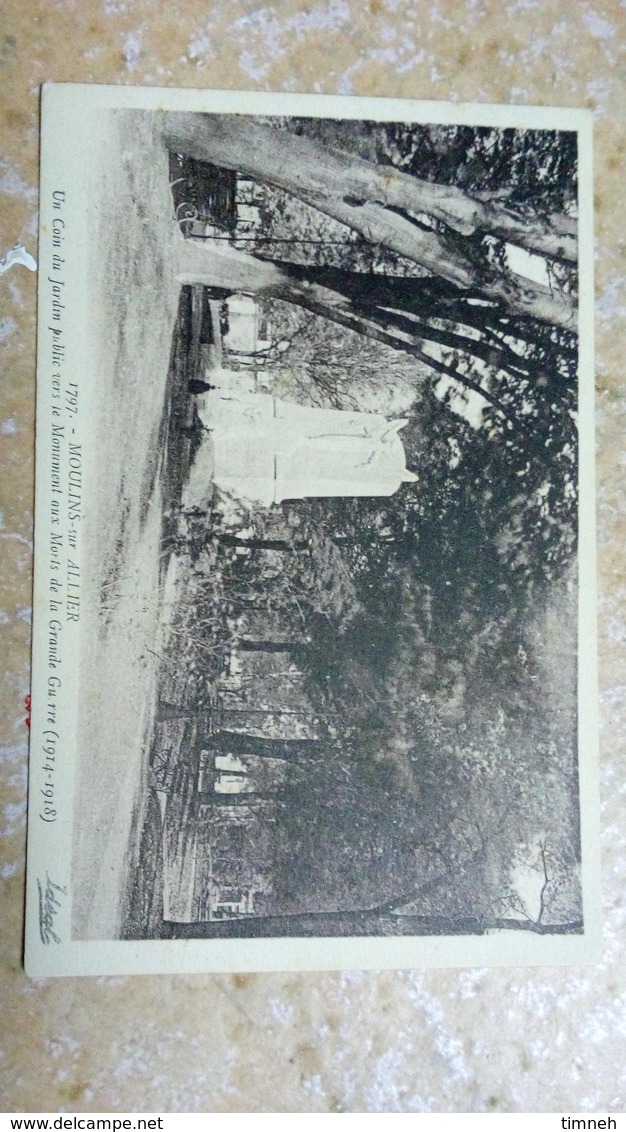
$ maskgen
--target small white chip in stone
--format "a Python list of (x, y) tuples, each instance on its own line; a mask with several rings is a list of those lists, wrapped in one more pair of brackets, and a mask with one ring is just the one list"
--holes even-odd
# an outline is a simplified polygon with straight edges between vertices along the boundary
[(7, 271), (14, 265), (20, 264), (32, 271), (37, 271), (37, 264), (33, 256), (28, 253), (23, 245), (18, 243), (7, 251), (0, 261), (0, 276)]

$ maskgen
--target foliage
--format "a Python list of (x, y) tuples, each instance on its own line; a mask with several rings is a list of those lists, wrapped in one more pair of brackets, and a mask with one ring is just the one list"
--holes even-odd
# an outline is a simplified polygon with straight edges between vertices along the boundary
[[(528, 317), (511, 317), (500, 303), (449, 288), (286, 192), (266, 185), (259, 222), (246, 251), (282, 264), (294, 286), (294, 295), (261, 299), (273, 340), (257, 361), (274, 377), (274, 389), (298, 402), (407, 416), (402, 434), (408, 465), (420, 477), (390, 498), (307, 499), (245, 513), (239, 527), (261, 540), (278, 531), (292, 548), (275, 558), (267, 551), (240, 553), (221, 541), (216, 512), (198, 536), (209, 546), (206, 574), (187, 577), (189, 618), (172, 637), (172, 663), (179, 663), (182, 641), (189, 679), (218, 672), (215, 662), (252, 630), (263, 640), (290, 641), (303, 677), (301, 704), (315, 711), (326, 729), (316, 754), (303, 754), (298, 773), (286, 777), (276, 809), (272, 871), (276, 915), (371, 909), (370, 930), (396, 930), (420, 917), (467, 923), (482, 931), (509, 919), (540, 926), (574, 924), (580, 920), (578, 816), (575, 750), (577, 467), (577, 353), (573, 333)], [(360, 124), (299, 119), (271, 123), (433, 182), (458, 186), (478, 199), (502, 199), (518, 217), (574, 216), (576, 196), (575, 136), (563, 133), (372, 123)], [(505, 276), (508, 271), (504, 241), (480, 234), (467, 237), (446, 233), (477, 263), (490, 259)], [(546, 277), (565, 293), (575, 293), (575, 271), (550, 261)], [(325, 313), (301, 299), (308, 286), (333, 297)], [(532, 908), (522, 893), (521, 873), (536, 878)], [(442, 232), (442, 221), (413, 216), (411, 222)], [(193, 537), (187, 532), (185, 550), (193, 563)]]

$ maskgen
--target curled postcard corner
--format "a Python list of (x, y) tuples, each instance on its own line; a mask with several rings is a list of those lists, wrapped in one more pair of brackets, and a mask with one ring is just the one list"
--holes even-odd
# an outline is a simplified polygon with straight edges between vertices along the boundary
[(23, 245), (18, 243), (16, 244), (7, 251), (0, 261), (0, 276), (7, 271), (14, 265), (21, 264), (33, 272), (37, 270), (37, 264), (35, 259), (27, 251)]

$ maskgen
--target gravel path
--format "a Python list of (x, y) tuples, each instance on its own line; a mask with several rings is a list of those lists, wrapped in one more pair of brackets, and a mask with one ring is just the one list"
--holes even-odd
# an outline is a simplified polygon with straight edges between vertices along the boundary
[(73, 931), (82, 938), (111, 938), (118, 934), (131, 845), (140, 818), (155, 698), (159, 631), (159, 558), (162, 509), (159, 475), (163, 453), (163, 409), (179, 290), (170, 270), (173, 244), (178, 237), (173, 224), (167, 155), (158, 137), (159, 116), (121, 110), (106, 115), (98, 135), (99, 157), (93, 164), (94, 238), (91, 310), (94, 325), (87, 332), (96, 345), (90, 377), (96, 398), (91, 421), (93, 450), (92, 475), (85, 492), (90, 504), (83, 533), (84, 587), (92, 603), (85, 608), (81, 667), (79, 768), (75, 801)]

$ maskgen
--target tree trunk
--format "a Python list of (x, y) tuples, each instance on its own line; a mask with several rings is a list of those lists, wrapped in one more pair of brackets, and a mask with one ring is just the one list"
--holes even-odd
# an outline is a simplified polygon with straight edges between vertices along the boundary
[(292, 277), (287, 266), (279, 267), (270, 261), (260, 260), (224, 245), (208, 247), (206, 240), (180, 239), (175, 264), (177, 278), (182, 284), (199, 283), (208, 286), (221, 286), (232, 290), (264, 294), (292, 303), (391, 347), (409, 354), (431, 370), (451, 378), (479, 393), (508, 417), (497, 398), (471, 379), (432, 357), (423, 349), (424, 343), (410, 335), (378, 325), (371, 317), (367, 319), (355, 312), (348, 298), (316, 283), (312, 283)]
[(294, 553), (298, 550), (307, 548), (307, 543), (303, 541), (289, 542), (283, 539), (257, 538), (241, 538), (237, 535), (225, 533), (218, 533), (217, 537), (222, 544), (237, 548), (241, 547), (253, 550), (274, 550), (289, 553)]
[(239, 640), (237, 646), (238, 650), (244, 652), (264, 652), (268, 653), (285, 652), (300, 652), (304, 646), (304, 642), (267, 640), (251, 640), (243, 638)]
[[(383, 246), (411, 260), (430, 273), (465, 289), (479, 288), (481, 292), (504, 303), (511, 316), (531, 318), (576, 330), (576, 319), (572, 301), (563, 293), (555, 298), (548, 287), (511, 273), (506, 277), (486, 264), (478, 267), (458, 249), (458, 242), (448, 243), (436, 233), (425, 229), (393, 209), (408, 205), (395, 203), (391, 191), (385, 191), (385, 184), (400, 179), (406, 190), (417, 180), (390, 167), (380, 167), (273, 128), (262, 126), (245, 118), (184, 114), (168, 116), (164, 140), (171, 150), (246, 173), (288, 191), (311, 206), (358, 232), (370, 244)], [(456, 194), (459, 202), (470, 199), (461, 190), (444, 187), (444, 194)], [(419, 181), (417, 185), (426, 186), (433, 200), (443, 188)], [(411, 212), (429, 212), (425, 200), (410, 206)], [(472, 202), (480, 209), (488, 208), (481, 202)], [(520, 231), (526, 231), (526, 224), (519, 222)]]
[[(465, 236), (479, 233), (490, 234), (546, 257), (573, 262), (577, 259), (577, 222), (566, 215), (554, 214), (549, 220), (521, 218), (499, 201), (478, 199), (456, 186), (436, 184), (402, 172), (391, 165), (379, 165), (347, 152), (333, 149), (311, 139), (259, 123), (245, 116), (202, 115), (183, 113), (166, 115), (164, 131), (166, 146), (172, 151), (244, 173), (288, 191), (360, 231), (358, 223), (378, 225), (381, 211), (395, 209), (411, 214), (425, 213)], [(424, 249), (441, 245), (434, 233), (425, 233)], [(359, 223), (355, 212), (367, 208)], [(458, 265), (452, 261), (452, 270), (456, 272)]]
[(523, 923), (512, 921), (501, 924), (497, 921), (487, 922), (471, 916), (454, 918), (426, 915), (405, 917), (348, 910), (339, 912), (308, 912), (259, 916), (244, 916), (234, 919), (215, 921), (177, 922), (164, 920), (161, 927), (161, 938), (173, 939), (290, 937), (295, 936), (305, 937), (422, 936), (482, 935), (488, 930), (521, 930), (543, 935), (563, 935), (580, 934), (583, 924), (576, 922), (559, 925), (542, 926), (539, 932), (533, 922)]
[(293, 762), (302, 762), (302, 755), (320, 746), (320, 739), (283, 739), (261, 737), (245, 733), (223, 730), (212, 735), (209, 740), (211, 748), (218, 752), (253, 755)]
[[(415, 338), (437, 342), (472, 355), (490, 364), (525, 377), (534, 378), (541, 376), (541, 370), (527, 357), (517, 352), (501, 339), (507, 327), (497, 321), (503, 313), (497, 301), (476, 304), (469, 301), (479, 295), (462, 295), (457, 288), (440, 280), (394, 276), (351, 271), (330, 267), (306, 266), (294, 263), (274, 264), (282, 267), (293, 280), (318, 284), (344, 297), (359, 315), (372, 318), (372, 311), (383, 326), (385, 319)], [(431, 325), (434, 319), (454, 325), (454, 331)], [(481, 338), (469, 337), (468, 328), (480, 331)], [(530, 346), (534, 336), (526, 335)]]
[(485, 929), (525, 931), (541, 935), (559, 935), (582, 934), (584, 930), (584, 925), (582, 920), (559, 924), (548, 924), (530, 920), (519, 920), (512, 918), (495, 918), (491, 920), (485, 920), (484, 925)]

